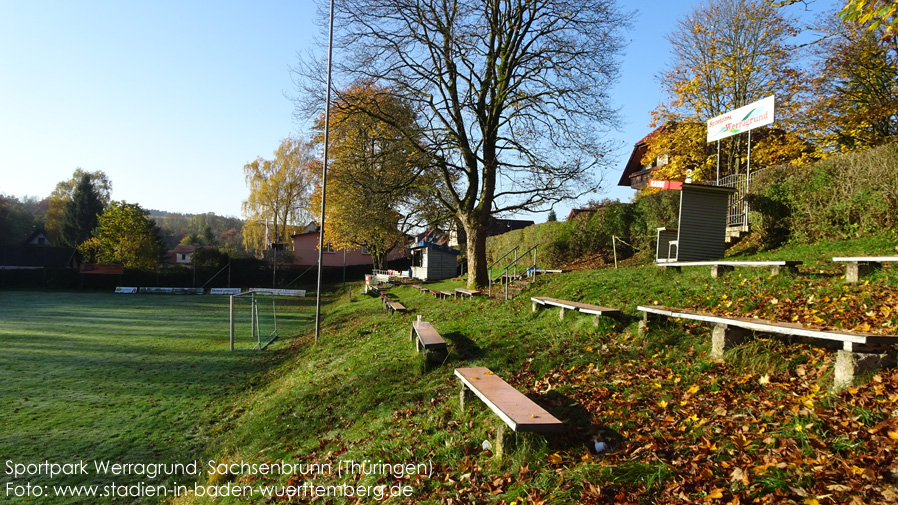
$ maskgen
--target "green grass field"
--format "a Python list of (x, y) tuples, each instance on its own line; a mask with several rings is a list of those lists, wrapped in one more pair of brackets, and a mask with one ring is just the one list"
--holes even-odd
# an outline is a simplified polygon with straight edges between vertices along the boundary
[[(557, 309), (531, 312), (530, 296), (549, 296), (619, 308), (633, 317), (639, 304), (654, 304), (809, 323), (847, 329), (864, 326), (885, 334), (898, 334), (898, 265), (888, 265), (853, 286), (843, 283), (844, 266), (831, 263), (832, 255), (893, 254), (896, 236), (817, 245), (791, 246), (757, 256), (805, 261), (798, 275), (771, 276), (766, 269), (739, 269), (714, 281), (705, 267), (685, 268), (680, 275), (649, 266), (545, 275), (516, 299), (438, 300), (407, 285), (389, 290), (410, 312), (389, 315), (377, 297), (357, 296), (350, 303), (345, 291), (327, 294), (320, 342), (311, 342), (312, 300), (305, 300), (279, 324), (293, 337), (262, 353), (228, 353), (226, 298), (65, 293), (0, 292), (0, 383), (2, 387), (0, 461), (59, 462), (106, 460), (128, 463), (178, 463), (197, 459), (228, 465), (224, 473), (188, 477), (210, 492), (226, 493), (245, 486), (253, 497), (182, 496), (171, 505), (306, 502), (310, 499), (269, 498), (262, 486), (296, 490), (303, 486), (407, 487), (412, 496), (392, 498), (385, 503), (627, 503), (895, 503), (898, 498), (898, 371), (891, 369), (867, 376), (855, 387), (831, 393), (834, 353), (818, 346), (759, 338), (729, 351), (722, 362), (709, 359), (710, 329), (690, 322), (678, 322), (639, 334), (635, 317), (619, 322), (571, 313), (560, 322)], [(561, 435), (508, 434), (502, 458), (485, 448), (502, 422), (477, 399), (459, 407), (455, 366), (486, 366), (566, 423)], [(418, 316), (431, 322), (450, 345), (446, 362), (427, 365), (409, 340), (410, 323)], [(352, 471), (340, 476), (336, 465), (345, 460), (393, 465), (426, 464), (427, 474)], [(109, 483), (94, 476), (65, 479), (31, 478), (31, 483)], [(264, 464), (305, 465), (286, 472), (262, 471)], [(460, 287), (460, 280), (429, 284), (434, 290)], [(372, 498), (322, 500), (335, 503), (374, 503)], [(143, 480), (173, 485), (178, 476)], [(605, 442), (607, 450), (596, 454), (595, 441)], [(42, 500), (35, 503), (70, 503), (74, 500)], [(109, 500), (84, 499), (81, 503), (113, 503)]]
[[(8, 470), (16, 464), (65, 463), (104, 461), (139, 464), (184, 463), (201, 458), (232, 422), (235, 405), (258, 385), (258, 378), (280, 360), (290, 338), (306, 328), (315, 307), (307, 300), (278, 300), (280, 340), (265, 352), (228, 352), (228, 296), (117, 295), (106, 293), (64, 293), (1, 291), (0, 296), (0, 458), (0, 492), (15, 501), (26, 497), (10, 496), (8, 486), (99, 485), (142, 482), (149, 484), (191, 483), (196, 477), (180, 476), (149, 478), (145, 475), (103, 476), (91, 471), (90, 475), (49, 478), (46, 473), (13, 479)], [(98, 499), (43, 498), (38, 503), (98, 503)], [(241, 347), (253, 346), (244, 324)]]

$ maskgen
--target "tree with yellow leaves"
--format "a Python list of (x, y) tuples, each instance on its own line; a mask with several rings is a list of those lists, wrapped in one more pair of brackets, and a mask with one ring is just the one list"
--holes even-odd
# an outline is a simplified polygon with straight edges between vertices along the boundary
[[(325, 217), (325, 241), (337, 248), (366, 248), (376, 269), (384, 269), (387, 255), (396, 248), (403, 246), (407, 235), (412, 229), (425, 226), (440, 218), (434, 188), (438, 181), (429, 159), (416, 144), (421, 139), (415, 134), (417, 118), (409, 103), (383, 88), (368, 82), (362, 82), (342, 91), (331, 106), (328, 181)], [(315, 126), (323, 132), (325, 120), (321, 116)], [(311, 202), (320, 201), (320, 186)], [(323, 142), (323, 135), (318, 135), (315, 142)]]
[(245, 180), (250, 189), (250, 195), (243, 203), (243, 213), (246, 220), (243, 229), (244, 244), (247, 251), (252, 251), (259, 257), (272, 243), (283, 243), (289, 239), (290, 227), (306, 223), (311, 217), (307, 210), (310, 196), (317, 172), (315, 169), (318, 162), (315, 156), (312, 143), (303, 139), (290, 137), (283, 140), (275, 152), (273, 160), (266, 160), (260, 157), (244, 166)]
[(881, 41), (893, 40), (898, 34), (898, 4), (893, 0), (849, 0), (840, 14), (846, 22), (853, 22), (865, 26), (867, 30), (878, 33)]
[[(778, 122), (788, 127), (796, 96), (799, 90), (800, 74), (793, 64), (793, 53), (789, 50), (788, 39), (796, 33), (794, 22), (780, 15), (774, 7), (760, 0), (714, 0), (702, 5), (678, 22), (673, 32), (668, 37), (674, 55), (668, 70), (660, 76), (661, 83), (671, 100), (659, 106), (653, 113), (655, 125), (670, 125), (649, 140), (645, 161), (667, 155), (669, 162), (663, 174), (666, 178), (683, 180), (690, 170), (694, 181), (716, 178), (717, 149), (706, 145), (706, 120), (761, 99), (772, 94), (776, 95)], [(742, 172), (746, 160), (746, 137), (739, 135), (722, 141), (720, 162), (722, 174)], [(772, 158), (788, 158), (787, 153), (801, 152), (802, 141), (790, 133), (787, 144)], [(785, 137), (776, 137), (779, 142)]]
[(850, 152), (893, 142), (898, 136), (898, 38), (888, 37), (886, 28), (881, 25), (875, 28), (845, 20), (835, 13), (817, 29), (825, 35), (815, 49), (817, 56), (815, 79), (811, 80), (813, 93), (807, 115), (819, 149), (823, 154)]

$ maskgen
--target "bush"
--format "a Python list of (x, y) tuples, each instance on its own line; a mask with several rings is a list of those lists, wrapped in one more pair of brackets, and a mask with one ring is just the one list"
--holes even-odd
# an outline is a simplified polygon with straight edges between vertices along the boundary
[(779, 166), (766, 170), (753, 181), (749, 201), (755, 213), (754, 220), (765, 246), (774, 247), (786, 241), (811, 242), (826, 239), (845, 239), (874, 235), (898, 225), (898, 163), (898, 145), (889, 145), (865, 151), (832, 158), (805, 167)]

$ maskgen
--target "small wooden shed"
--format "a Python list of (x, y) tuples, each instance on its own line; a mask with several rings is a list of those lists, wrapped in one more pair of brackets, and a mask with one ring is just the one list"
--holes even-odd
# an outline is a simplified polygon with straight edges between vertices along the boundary
[(440, 280), (455, 277), (457, 270), (457, 261), (460, 251), (443, 246), (427, 241), (422, 241), (410, 248), (412, 259), (411, 273), (412, 277), (427, 281)]
[(682, 183), (678, 228), (659, 228), (657, 238), (656, 262), (697, 261), (720, 259), (724, 256), (729, 195), (736, 191), (732, 188), (690, 183)]

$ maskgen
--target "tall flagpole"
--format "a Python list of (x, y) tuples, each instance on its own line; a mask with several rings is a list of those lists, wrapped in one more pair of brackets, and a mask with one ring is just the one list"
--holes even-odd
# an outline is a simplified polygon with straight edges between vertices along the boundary
[(329, 25), (328, 61), (327, 68), (325, 124), (324, 149), (324, 155), (322, 173), (322, 187), (319, 234), (318, 273), (316, 296), (315, 343), (319, 341), (321, 325), (321, 301), (324, 236), (325, 214), (326, 181), (328, 162), (329, 134), (329, 116), (331, 96), (331, 74), (334, 14), (334, 0), (330, 0)]

